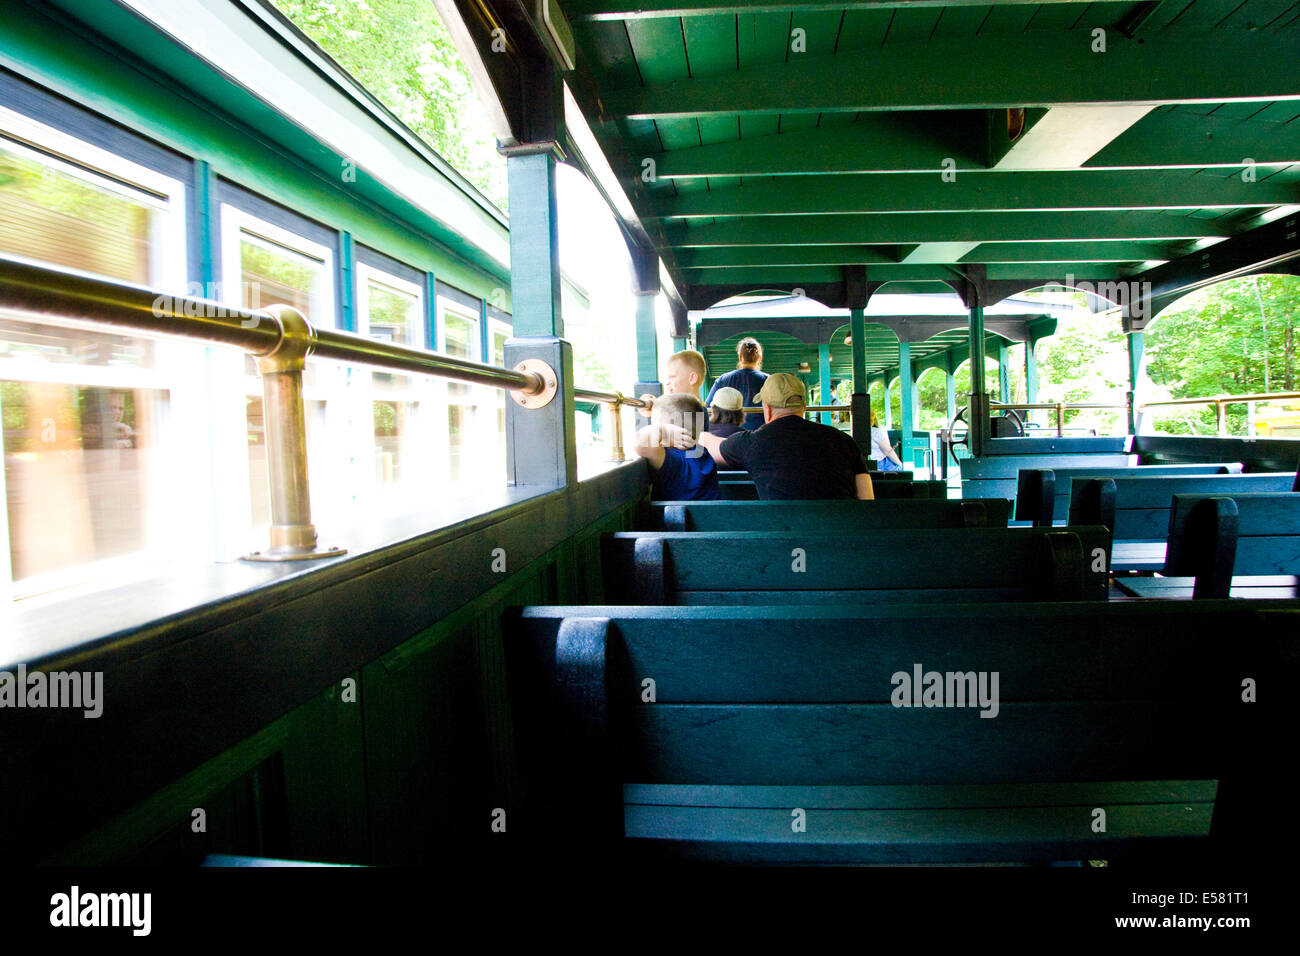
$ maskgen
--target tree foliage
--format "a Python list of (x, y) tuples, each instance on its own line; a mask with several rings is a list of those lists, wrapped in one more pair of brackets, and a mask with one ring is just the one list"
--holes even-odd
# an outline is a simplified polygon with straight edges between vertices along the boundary
[(447, 31), (430, 0), (273, 0), (276, 7), (502, 210), (506, 209), (507, 197), (504, 160), (500, 157), (484, 112)]

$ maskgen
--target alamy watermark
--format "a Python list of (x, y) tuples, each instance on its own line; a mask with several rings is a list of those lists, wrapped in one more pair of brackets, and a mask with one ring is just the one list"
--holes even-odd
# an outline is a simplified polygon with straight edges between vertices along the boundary
[(915, 663), (911, 672), (897, 671), (890, 677), (894, 688), (890, 698), (893, 707), (979, 707), (981, 718), (995, 718), (999, 712), (999, 671), (982, 671), (950, 672), (924, 671), (920, 663)]
[[(1148, 281), (1105, 281), (1093, 282), (1086, 280), (1077, 280), (1072, 273), (1067, 273), (1064, 279), (1066, 288), (1109, 301), (1119, 307), (1130, 320), (1130, 326), (1133, 331), (1141, 331), (1150, 317), (1152, 283)], [(1055, 287), (1058, 283), (1048, 283), (1048, 288)]]
[(0, 708), (35, 708), (83, 709), (85, 718), (92, 719), (99, 718), (103, 711), (103, 672), (86, 672), (36, 671), (28, 672), (25, 665), (19, 665), (16, 673), (0, 670)]
[[(240, 317), (247, 311), (241, 307), (224, 304), (231, 301), (248, 302), (261, 302), (259, 282), (239, 282), (238, 296), (227, 296), (224, 292), (226, 285), (220, 282), (203, 283), (193, 282), (188, 284), (183, 295), (160, 294), (153, 300), (152, 316), (160, 318), (172, 315), (184, 315), (188, 317), (217, 318)], [(259, 319), (255, 316), (247, 319), (241, 319), (241, 326), (248, 328), (256, 327)]]

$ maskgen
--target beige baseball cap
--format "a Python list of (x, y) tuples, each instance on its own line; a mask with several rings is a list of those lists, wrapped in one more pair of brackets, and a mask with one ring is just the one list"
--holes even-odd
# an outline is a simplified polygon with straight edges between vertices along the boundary
[(796, 376), (786, 373), (772, 373), (768, 378), (755, 398), (755, 403), (768, 405), (777, 408), (806, 407), (806, 392), (803, 384)]
[(724, 387), (719, 389), (714, 393), (712, 405), (724, 410), (733, 411), (740, 410), (743, 406), (743, 395), (739, 390), (729, 387)]

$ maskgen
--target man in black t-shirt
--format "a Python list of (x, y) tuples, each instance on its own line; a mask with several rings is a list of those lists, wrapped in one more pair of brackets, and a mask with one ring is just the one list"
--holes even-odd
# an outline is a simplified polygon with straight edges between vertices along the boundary
[(699, 439), (720, 466), (747, 470), (754, 479), (759, 499), (870, 499), (874, 497), (872, 484), (857, 443), (850, 436), (831, 427), (802, 418), (806, 403), (804, 386), (796, 376), (778, 372), (768, 378), (755, 400), (762, 404), (765, 425), (754, 431), (737, 433), (722, 440), (705, 432)]

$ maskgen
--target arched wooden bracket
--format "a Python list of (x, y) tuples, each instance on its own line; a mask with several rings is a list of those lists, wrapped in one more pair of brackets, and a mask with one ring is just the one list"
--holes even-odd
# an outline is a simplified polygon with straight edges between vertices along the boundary
[(558, 378), (553, 368), (541, 359), (527, 359), (515, 366), (514, 370), (536, 379), (537, 385), (536, 389), (525, 389), (511, 390), (510, 394), (516, 403), (523, 407), (532, 409), (545, 407), (551, 402), (558, 390)]

